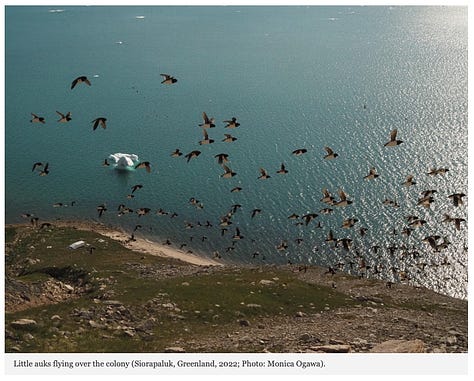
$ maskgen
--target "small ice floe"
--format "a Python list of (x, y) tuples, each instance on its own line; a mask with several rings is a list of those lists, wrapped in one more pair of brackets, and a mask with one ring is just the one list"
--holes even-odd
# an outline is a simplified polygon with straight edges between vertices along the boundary
[(93, 75), (94, 78), (98, 78), (99, 76), (99, 74), (97, 74)]
[(64, 9), (52, 9), (47, 12), (51, 13), (59, 13), (64, 12)]
[(134, 17), (137, 19), (145, 19), (145, 16), (141, 15), (137, 16)]
[(330, 17), (325, 20), (332, 21), (336, 21), (340, 19), (335, 17), (334, 17)]
[(127, 170), (134, 170), (136, 165), (140, 162), (139, 161), (138, 156), (134, 154), (119, 153), (109, 154), (109, 159), (113, 160), (113, 164), (116, 169)]
[(121, 45), (122, 43), (123, 45), (123, 41), (116, 41), (115, 44)]

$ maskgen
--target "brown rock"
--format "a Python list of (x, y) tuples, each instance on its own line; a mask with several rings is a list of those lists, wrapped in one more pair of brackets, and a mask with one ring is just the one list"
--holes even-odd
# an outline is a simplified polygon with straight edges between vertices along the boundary
[(352, 350), (351, 349), (350, 345), (340, 344), (336, 344), (332, 345), (328, 345), (314, 346), (310, 347), (311, 350), (319, 352), (332, 353), (348, 353)]
[(34, 320), (24, 318), (26, 319), (20, 319), (12, 322), (11, 325), (13, 328), (22, 329), (29, 329), (33, 328), (37, 326), (37, 322)]
[(163, 351), (166, 353), (185, 353), (186, 351), (181, 347), (168, 347)]
[(425, 345), (423, 341), (417, 339), (415, 340), (409, 340), (411, 341), (403, 340), (389, 340), (378, 344), (374, 346), (371, 350), (371, 352), (376, 353), (425, 353)]

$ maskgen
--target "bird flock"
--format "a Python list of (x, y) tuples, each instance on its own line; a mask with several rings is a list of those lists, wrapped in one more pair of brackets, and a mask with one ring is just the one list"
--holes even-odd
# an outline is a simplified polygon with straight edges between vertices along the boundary
[[(287, 220), (289, 224), (314, 231), (321, 229), (322, 242), (314, 243), (314, 250), (318, 251), (318, 245), (323, 246), (338, 254), (325, 258), (329, 274), (335, 274), (338, 270), (354, 273), (362, 277), (374, 276), (395, 281), (409, 280), (414, 273), (423, 274), (429, 267), (446, 266), (452, 265), (446, 256), (440, 256), (437, 262), (426, 263), (423, 253), (428, 250), (435, 254), (442, 254), (451, 244), (448, 238), (436, 233), (426, 235), (419, 241), (423, 246), (405, 244), (382, 247), (377, 244), (370, 246), (371, 253), (364, 252), (354, 244), (354, 239), (344, 235), (346, 231), (356, 231), (360, 238), (364, 239), (369, 229), (357, 217), (343, 218), (340, 222), (340, 230), (335, 233), (334, 229), (325, 226), (324, 216), (333, 214), (336, 209), (350, 209), (351, 205), (358, 202), (340, 188), (335, 195), (326, 188), (321, 186), (322, 197), (320, 200), (321, 208), (314, 207), (314, 211), (300, 215), (296, 212), (288, 213)], [(186, 154), (179, 148), (170, 148), (169, 155), (173, 159), (183, 158), (186, 163), (199, 159), (203, 145), (237, 144), (238, 138), (226, 131), (243, 128), (235, 116), (223, 120), (221, 127), (217, 126), (216, 118), (208, 116), (206, 112), (202, 112), (202, 122), (196, 125), (200, 130), (200, 140), (196, 139), (197, 147)], [(221, 259), (233, 252), (247, 236), (238, 222), (238, 215), (247, 207), (240, 204), (233, 204), (215, 221), (185, 221), (183, 229), (196, 231), (199, 227), (207, 229), (219, 229), (218, 235), (229, 243), (224, 250), (215, 250), (212, 254), (216, 259)], [(131, 232), (127, 242), (134, 241), (136, 232), (144, 227), (143, 221), (147, 215), (167, 216), (171, 220), (180, 215), (175, 211), (170, 211), (156, 207), (131, 208), (119, 199), (118, 206), (113, 208), (118, 216), (135, 215), (139, 220)], [(273, 177), (290, 176), (291, 170), (286, 162), (276, 162), (273, 170), (259, 166), (255, 166), (255, 181), (265, 181)], [(392, 234), (408, 237), (417, 229), (422, 229), (428, 222), (415, 212), (405, 217), (405, 225), (397, 229), (393, 229)], [(224, 152), (212, 153), (217, 165), (223, 170), (219, 177), (227, 181), (239, 176), (233, 168), (230, 155)], [(420, 191), (416, 206), (428, 210), (436, 199), (437, 189), (429, 189)], [(299, 237), (281, 237), (272, 250), (278, 253), (291, 251), (290, 241), (299, 246), (305, 238)], [(457, 232), (463, 227), (467, 220), (461, 216), (444, 213), (439, 219), (439, 224), (452, 224)], [(252, 242), (256, 249), (242, 254), (246, 260), (262, 262), (266, 260), (265, 253), (259, 253), (259, 239), (252, 238)], [(388, 140), (383, 146), (385, 150), (396, 150), (405, 141), (398, 139), (398, 129), (393, 129), (389, 132)], [(342, 156), (332, 148), (321, 144), (320, 160), (337, 162)], [(448, 196), (454, 208), (453, 213), (463, 206), (466, 194), (460, 191)], [(50, 175), (49, 162), (35, 162), (32, 167), (32, 172), (43, 176)], [(145, 183), (133, 185), (125, 196), (128, 200), (139, 198), (140, 190), (148, 185)], [(98, 116), (91, 121), (92, 131), (108, 128), (106, 117)], [(173, 242), (171, 238), (165, 238), (163, 245), (173, 245), (178, 249), (193, 253), (192, 248), (187, 248), (189, 242)], [(70, 88), (74, 90), (78, 86), (93, 86), (87, 76), (79, 76), (72, 81)], [(431, 168), (425, 173), (416, 176), (447, 176), (449, 168)], [(408, 174), (405, 178), (400, 180), (400, 187), (407, 189), (417, 184), (415, 174)], [(379, 181), (380, 176), (376, 167), (371, 166), (367, 175), (361, 178), (362, 181)], [(135, 165), (135, 170), (144, 169), (149, 174), (153, 174), (154, 162), (142, 161)], [(32, 226), (40, 228), (51, 227), (50, 223), (38, 224), (38, 217), (26, 212), (23, 217), (30, 219)], [(265, 214), (265, 207), (249, 208), (248, 212), (252, 221), (257, 220), (261, 214)], [(161, 84), (167, 86), (175, 86), (178, 80), (170, 74), (160, 74), (163, 78)], [(308, 148), (303, 147), (295, 148), (287, 156), (299, 157), (310, 154)], [(205, 208), (204, 203), (193, 195), (189, 199), (189, 205), (199, 210)], [(56, 112), (60, 118), (57, 123), (69, 123), (72, 119), (72, 112)], [(96, 206), (97, 218), (101, 218), (110, 209), (105, 202)], [(32, 112), (30, 123), (46, 124), (45, 118)], [(195, 239), (205, 242), (209, 238), (207, 234), (193, 234), (188, 237), (190, 242)], [(400, 207), (396, 200), (386, 198), (379, 203), (394, 208)], [(398, 257), (398, 265), (394, 265), (392, 261), (387, 261), (379, 254), (383, 251), (389, 252), (389, 258)], [(236, 186), (229, 185), (229, 192), (236, 193), (244, 191), (246, 185), (240, 184)], [(219, 144), (215, 131), (223, 128), (225, 132)], [(53, 207), (64, 207), (65, 203), (55, 203)], [(102, 164), (105, 168), (110, 166), (106, 158)], [(293, 264), (294, 260), (288, 259), (288, 264)], [(270, 186), (279, 186), (276, 182)], [(333, 170), (337, 172), (337, 164)]]

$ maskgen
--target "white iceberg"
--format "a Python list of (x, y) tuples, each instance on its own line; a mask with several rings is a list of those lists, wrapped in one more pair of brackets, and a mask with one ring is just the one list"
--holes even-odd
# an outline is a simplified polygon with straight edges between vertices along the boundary
[(116, 169), (122, 169), (127, 170), (134, 169), (137, 164), (139, 163), (139, 159), (137, 155), (134, 154), (120, 153), (109, 154), (109, 159), (114, 161), (112, 162), (113, 166), (114, 165)]

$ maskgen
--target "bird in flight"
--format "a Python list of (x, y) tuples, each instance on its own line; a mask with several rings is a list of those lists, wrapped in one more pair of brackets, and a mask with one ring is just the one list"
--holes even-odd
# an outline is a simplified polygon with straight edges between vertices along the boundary
[(324, 157), (324, 159), (329, 160), (331, 160), (339, 156), (337, 153), (333, 152), (333, 151), (329, 146), (328, 148), (327, 146), (323, 148), (325, 149), (327, 153)]
[(152, 172), (151, 171), (151, 169), (150, 162), (146, 161), (140, 163), (135, 166), (135, 169), (145, 168), (148, 173)]
[(177, 79), (172, 76), (168, 74), (159, 74), (164, 77), (163, 82), (162, 80), (161, 84), (165, 84), (170, 85), (177, 82)]
[(63, 123), (70, 122), (68, 121), (72, 120), (71, 116), (71, 112), (69, 112), (65, 115), (58, 111), (55, 112), (59, 115), (60, 115), (60, 120), (59, 118), (58, 122)]
[(226, 142), (232, 142), (236, 140), (237, 140), (237, 138), (232, 136), (231, 134), (224, 134), (225, 136), (225, 138), (221, 141)]
[(30, 114), (34, 117), (29, 121), (32, 123), (40, 123), (45, 124), (45, 120), (44, 117), (41, 117), (33, 113)]
[(72, 89), (79, 83), (84, 83), (88, 85), (89, 86), (91, 86), (91, 84), (87, 76), (80, 76), (73, 80), (72, 84), (71, 85), (71, 89)]
[(90, 123), (93, 123), (93, 131), (95, 131), (99, 125), (104, 129), (106, 129), (106, 123), (107, 119), (103, 117), (100, 117), (95, 119)]
[(258, 178), (259, 179), (267, 179), (271, 177), (268, 173), (264, 168), (260, 168), (259, 170), (261, 174)]
[(224, 123), (226, 123), (228, 124), (224, 127), (227, 128), (235, 128), (241, 125), (238, 123), (236, 118), (234, 117), (231, 118), (233, 119), (224, 121)]
[(280, 169), (275, 173), (280, 174), (287, 174), (288, 172), (288, 170), (286, 170), (284, 163), (282, 163)]
[(215, 118), (211, 118), (210, 120), (205, 112), (203, 112), (202, 115), (204, 123), (200, 124), (199, 126), (203, 128), (211, 128), (215, 127), (214, 121), (215, 123)]
[(295, 156), (299, 156), (307, 152), (307, 149), (303, 148), (299, 149), (297, 149), (292, 152)]
[(376, 173), (376, 169), (373, 167), (369, 170), (369, 174), (364, 177), (364, 179), (370, 180), (378, 177), (380, 176)]
[(197, 158), (201, 153), (200, 151), (196, 150), (193, 151), (185, 155), (185, 158), (187, 158), (187, 162), (188, 162), (193, 158)]
[(202, 129), (203, 133), (204, 139), (200, 141), (199, 142), (200, 145), (211, 144), (215, 141), (214, 140), (209, 138), (208, 134), (206, 130), (207, 129)]
[(229, 167), (224, 164), (222, 164), (223, 167), (225, 171), (224, 174), (221, 175), (221, 177), (226, 178), (230, 178), (236, 175), (236, 173), (232, 171)]
[(173, 157), (178, 157), (182, 155), (182, 151), (181, 153), (180, 150), (178, 148), (170, 155)]
[(397, 135), (397, 129), (393, 129), (390, 134), (390, 140), (386, 143), (383, 146), (390, 147), (399, 145), (404, 142), (402, 140), (398, 140), (396, 139)]

